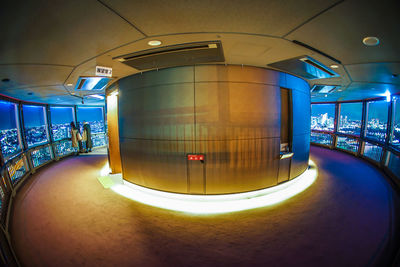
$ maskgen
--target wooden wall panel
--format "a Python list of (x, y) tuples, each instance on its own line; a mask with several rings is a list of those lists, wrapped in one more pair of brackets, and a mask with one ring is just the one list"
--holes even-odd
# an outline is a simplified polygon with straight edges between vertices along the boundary
[[(174, 192), (196, 194), (218, 194), (244, 192), (273, 186), (278, 183), (281, 122), (281, 102), (280, 85), (287, 80), (287, 74), (260, 68), (235, 66), (213, 66), (207, 65), (174, 68), (133, 75), (119, 80), (120, 89), (119, 118), (121, 147), (122, 169), (124, 179), (136, 184), (155, 189)], [(305, 137), (295, 139), (296, 144), (293, 148), (295, 162), (292, 173), (299, 173), (300, 169), (307, 165), (309, 149), (299, 143), (306, 141)], [(295, 120), (299, 118), (309, 103), (302, 97), (301, 104), (294, 107), (293, 113), (297, 113)], [(187, 161), (187, 154), (205, 154), (206, 159), (204, 163)], [(304, 134), (304, 122), (295, 127)], [(291, 85), (295, 86), (296, 82), (291, 81)]]
[(110, 168), (112, 173), (122, 173), (121, 160), (120, 145), (119, 134), (118, 111), (118, 96), (107, 96), (107, 116), (108, 134), (109, 146), (108, 150), (109, 156), (109, 162)]

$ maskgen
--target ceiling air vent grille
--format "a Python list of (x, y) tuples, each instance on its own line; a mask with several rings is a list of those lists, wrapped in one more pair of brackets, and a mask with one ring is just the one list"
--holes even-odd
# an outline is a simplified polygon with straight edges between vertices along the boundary
[(311, 88), (311, 92), (314, 93), (327, 94), (331, 93), (337, 89), (341, 86), (333, 85), (326, 85), (316, 84)]
[(190, 65), (206, 63), (225, 62), (221, 41), (209, 41), (205, 42), (189, 43), (150, 49), (112, 58), (139, 70), (144, 70), (177, 66)]
[(288, 72), (289, 72), (307, 79), (319, 79), (336, 77), (340, 76), (332, 70), (316, 60), (308, 56), (302, 56), (269, 64), (271, 67)]

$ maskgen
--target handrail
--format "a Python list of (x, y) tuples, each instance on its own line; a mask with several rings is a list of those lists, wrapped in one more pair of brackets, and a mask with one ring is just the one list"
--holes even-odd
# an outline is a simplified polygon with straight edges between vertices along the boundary
[[(392, 144), (388, 144), (366, 137), (362, 137), (357, 135), (344, 133), (338, 132), (319, 130), (311, 130), (312, 133), (318, 133), (327, 134), (331, 135), (335, 137), (339, 136), (342, 137), (346, 137), (358, 140), (360, 142), (365, 142), (381, 147), (381, 148), (391, 152), (397, 156), (400, 156), (400, 148), (397, 148), (391, 145)], [(322, 144), (310, 142), (317, 145), (328, 146)], [(329, 147), (334, 148), (335, 148), (334, 144), (333, 144)]]

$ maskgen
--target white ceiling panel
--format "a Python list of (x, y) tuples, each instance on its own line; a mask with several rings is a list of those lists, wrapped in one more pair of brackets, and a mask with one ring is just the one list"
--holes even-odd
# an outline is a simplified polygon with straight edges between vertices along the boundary
[(340, 101), (365, 99), (368, 98), (381, 97), (385, 95), (386, 91), (388, 91), (392, 94), (400, 93), (400, 85), (392, 85), (376, 83), (364, 83), (354, 82), (347, 87), (343, 87), (339, 89), (343, 91), (339, 91), (337, 90), (332, 93), (326, 94), (320, 94), (312, 93), (311, 97), (311, 101), (314, 102)]
[(376, 82), (392, 84), (400, 84), (400, 62), (398, 63), (379, 63), (359, 64), (347, 65), (346, 67), (349, 72), (351, 76), (353, 81), (368, 82), (372, 82), (372, 83)]
[(301, 23), (338, 1), (330, 0), (323, 1), (319, 0), (284, 0), (276, 1), (254, 0), (255, 1), (225, 0), (216, 1), (206, 0), (201, 1), (193, 0), (151, 0), (145, 1), (105, 0), (104, 2), (142, 30), (149, 35), (161, 35), (174, 33), (207, 32), (224, 32), (251, 33), (277, 36), (281, 36), (287, 33)]
[[(0, 92), (6, 89), (14, 88), (29, 87), (33, 87), (51, 85), (58, 85), (63, 84), (65, 79), (71, 71), (72, 67), (61, 66), (53, 65), (0, 65)], [(1, 80), (6, 78), (9, 79), (9, 82), (2, 82)]]
[(144, 37), (135, 28), (98, 2), (94, 0), (76, 1), (53, 0), (23, 1), (8, 1), (3, 1), (0, 10), (0, 24), (2, 25), (0, 47), (0, 63), (35, 63), (76, 65), (87, 59), (123, 44)]
[[(301, 27), (287, 37), (292, 40), (298, 40), (322, 51), (340, 60), (345, 64), (376, 62), (386, 62), (400, 61), (400, 36), (399, 31), (400, 17), (398, 14), (400, 10), (400, 1), (386, 0), (372, 0), (367, 1), (361, 0), (348, 0), (327, 11)], [(380, 45), (373, 47), (367, 47), (362, 42), (363, 38), (367, 36), (377, 36), (380, 40)]]

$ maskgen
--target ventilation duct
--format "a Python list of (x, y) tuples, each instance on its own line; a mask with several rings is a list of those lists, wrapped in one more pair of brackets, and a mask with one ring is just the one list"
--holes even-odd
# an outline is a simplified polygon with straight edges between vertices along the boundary
[(297, 75), (306, 79), (317, 79), (337, 77), (340, 76), (332, 70), (316, 60), (308, 56), (302, 56), (269, 64), (268, 66), (291, 73)]
[(169, 67), (209, 63), (216, 63), (225, 61), (223, 53), (222, 45), (220, 41), (209, 41), (205, 42), (188, 43), (151, 49), (120, 56), (112, 58), (138, 70), (144, 70)]
[(326, 85), (316, 84), (311, 88), (311, 92), (314, 93), (328, 94), (331, 93), (337, 89), (341, 87), (340, 86), (334, 85)]

